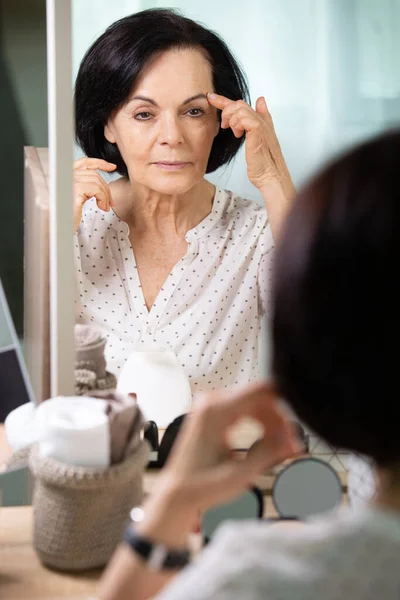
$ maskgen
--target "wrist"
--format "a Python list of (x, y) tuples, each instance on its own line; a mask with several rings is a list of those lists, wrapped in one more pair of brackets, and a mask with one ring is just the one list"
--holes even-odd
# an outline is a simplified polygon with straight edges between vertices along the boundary
[(195, 526), (198, 520), (199, 512), (191, 503), (188, 496), (182, 486), (167, 482), (144, 503), (144, 518), (136, 527), (137, 532), (155, 543), (162, 543), (172, 548), (182, 548), (187, 546), (189, 534), (193, 532)]
[(257, 186), (266, 202), (270, 199), (279, 201), (285, 200), (289, 203), (294, 198), (296, 191), (290, 176), (288, 172), (286, 176), (277, 176), (264, 180), (261, 184)]
[(281, 182), (278, 178), (271, 178), (271, 179), (264, 181), (258, 188), (264, 200), (267, 204), (272, 203), (285, 203), (286, 199), (283, 186)]

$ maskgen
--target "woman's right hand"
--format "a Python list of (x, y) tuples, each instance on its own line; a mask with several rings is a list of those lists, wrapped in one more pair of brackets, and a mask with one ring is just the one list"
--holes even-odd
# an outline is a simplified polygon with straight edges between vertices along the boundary
[[(279, 406), (279, 397), (272, 384), (261, 382), (253, 383), (246, 386), (225, 390), (213, 391), (199, 395), (193, 405), (192, 411), (186, 420), (172, 450), (160, 480), (168, 483), (168, 492), (173, 491), (176, 497), (188, 499), (185, 508), (195, 514), (204, 511), (212, 506), (226, 502), (242, 492), (264, 471), (304, 451), (304, 447), (292, 422), (288, 421)], [(245, 458), (238, 458), (233, 455), (229, 442), (229, 430), (243, 418), (255, 419), (263, 428), (263, 435), (248, 451)]]
[(73, 169), (74, 179), (73, 177), (74, 200), (74, 231), (76, 232), (79, 226), (82, 215), (82, 209), (85, 202), (92, 197), (96, 197), (97, 206), (107, 213), (114, 204), (109, 187), (97, 170), (111, 172), (116, 169), (116, 165), (108, 162), (102, 159), (84, 157), (75, 161)]

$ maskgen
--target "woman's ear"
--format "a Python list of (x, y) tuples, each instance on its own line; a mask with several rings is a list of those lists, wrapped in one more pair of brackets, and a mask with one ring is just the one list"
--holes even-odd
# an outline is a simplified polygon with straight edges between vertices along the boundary
[(107, 123), (104, 128), (104, 135), (107, 141), (114, 144), (116, 141), (114, 136), (112, 132), (112, 128), (110, 127), (109, 123)]

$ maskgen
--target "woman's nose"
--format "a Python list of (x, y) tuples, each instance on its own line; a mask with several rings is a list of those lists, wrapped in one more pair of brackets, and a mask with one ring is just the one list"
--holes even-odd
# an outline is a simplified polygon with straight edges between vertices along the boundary
[(177, 118), (169, 116), (160, 120), (159, 143), (163, 144), (172, 145), (177, 145), (183, 142), (184, 136)]

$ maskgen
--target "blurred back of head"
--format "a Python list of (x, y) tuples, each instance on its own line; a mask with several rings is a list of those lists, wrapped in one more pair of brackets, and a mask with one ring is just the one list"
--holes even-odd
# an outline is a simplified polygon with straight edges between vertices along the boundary
[(273, 372), (282, 395), (305, 423), (334, 446), (371, 456), (380, 466), (390, 466), (400, 461), (400, 402), (398, 398), (400, 319), (399, 259), (400, 255), (400, 131), (387, 133), (358, 147), (330, 164), (306, 185), (298, 196), (287, 221), (276, 256), (273, 298)]

